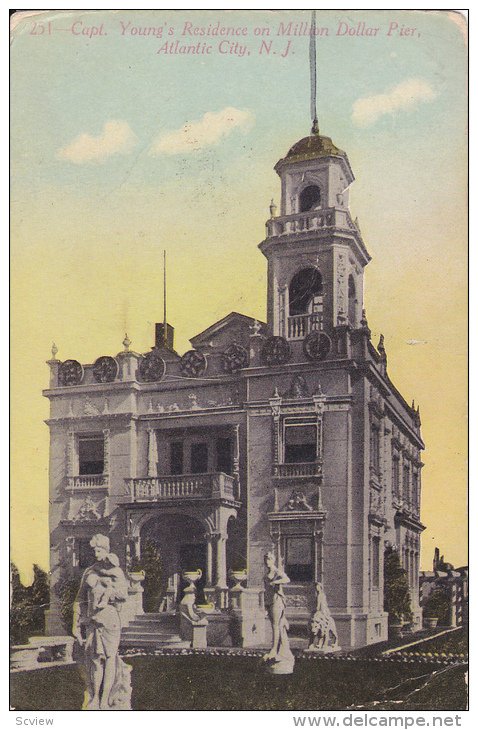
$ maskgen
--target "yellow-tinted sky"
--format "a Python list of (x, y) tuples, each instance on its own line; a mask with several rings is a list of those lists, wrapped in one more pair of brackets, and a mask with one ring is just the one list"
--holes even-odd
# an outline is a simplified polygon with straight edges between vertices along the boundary
[[(264, 319), (266, 299), (265, 261), (256, 247), (263, 237), (270, 199), (279, 199), (278, 179), (272, 167), (294, 142), (309, 132), (308, 37), (293, 34), (311, 19), (304, 11), (58, 11), (16, 23), (11, 53), (12, 75), (12, 557), (27, 578), (33, 561), (48, 567), (48, 402), (40, 394), (48, 384), (47, 366), (52, 340), (59, 346), (58, 358), (92, 362), (100, 355), (118, 353), (126, 330), (136, 350), (147, 351), (153, 343), (155, 322), (162, 319), (162, 249), (168, 249), (168, 319), (175, 325), (178, 350), (188, 349), (188, 339), (232, 310)], [(366, 308), (374, 342), (384, 332), (391, 378), (406, 398), (420, 404), (426, 450), (424, 454), (422, 518), (428, 527), (423, 536), (422, 567), (430, 567), (435, 545), (457, 566), (467, 562), (466, 370), (467, 366), (466, 275), (466, 48), (459, 15), (440, 11), (317, 11), (318, 100), (320, 129), (348, 154), (356, 179), (351, 191), (351, 207), (373, 259), (366, 272)], [(215, 27), (234, 26), (235, 37), (210, 35)], [(195, 54), (178, 52), (185, 45), (197, 47)]]

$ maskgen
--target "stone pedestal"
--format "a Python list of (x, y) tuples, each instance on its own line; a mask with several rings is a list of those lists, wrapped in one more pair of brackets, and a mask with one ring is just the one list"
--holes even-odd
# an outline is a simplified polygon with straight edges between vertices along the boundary
[(135, 616), (140, 615), (144, 613), (143, 604), (143, 595), (144, 591), (142, 583), (145, 577), (144, 571), (140, 571), (136, 572), (129, 572), (127, 575), (129, 580), (128, 591), (128, 598), (124, 605), (121, 608), (121, 620), (122, 626), (126, 626), (129, 622), (133, 620)]
[(256, 588), (244, 588), (239, 584), (232, 588), (229, 595), (230, 605), (230, 613), (236, 626), (236, 633), (238, 640), (240, 646), (244, 648), (266, 645), (267, 641), (266, 634), (266, 613), (263, 600), (263, 590)]

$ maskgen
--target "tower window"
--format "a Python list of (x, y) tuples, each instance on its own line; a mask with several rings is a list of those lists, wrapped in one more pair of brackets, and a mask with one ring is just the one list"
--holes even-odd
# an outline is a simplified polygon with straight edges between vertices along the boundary
[(299, 208), (300, 212), (306, 212), (318, 208), (320, 205), (321, 197), (320, 190), (316, 185), (312, 185), (304, 188), (300, 194), (299, 199)]
[(292, 278), (289, 288), (289, 312), (290, 316), (311, 313), (314, 311), (321, 311), (323, 290), (321, 274), (317, 269), (310, 267), (300, 271)]
[(80, 436), (78, 440), (79, 475), (96, 475), (103, 474), (104, 470), (104, 452), (105, 450), (104, 435), (99, 435), (95, 436)]
[(317, 427), (313, 424), (286, 424), (284, 428), (284, 463), (297, 463), (314, 462), (317, 458)]

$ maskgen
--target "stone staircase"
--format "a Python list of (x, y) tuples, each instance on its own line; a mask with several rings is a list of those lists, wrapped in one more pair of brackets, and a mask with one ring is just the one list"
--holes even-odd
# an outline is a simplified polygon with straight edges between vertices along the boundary
[(128, 625), (122, 629), (121, 638), (121, 646), (125, 648), (138, 647), (171, 648), (185, 648), (190, 646), (190, 643), (182, 640), (178, 632), (179, 621), (179, 617), (175, 615), (159, 613), (145, 613), (136, 616)]

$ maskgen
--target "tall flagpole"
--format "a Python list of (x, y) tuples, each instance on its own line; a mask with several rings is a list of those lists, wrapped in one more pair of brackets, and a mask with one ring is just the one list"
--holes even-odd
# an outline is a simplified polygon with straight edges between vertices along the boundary
[(316, 60), (316, 11), (312, 9), (309, 51), (310, 74), (311, 96), (311, 102), (310, 111), (312, 123), (311, 134), (318, 134), (319, 132), (317, 113), (317, 83)]
[(166, 249), (163, 252), (163, 323), (164, 330), (163, 332), (164, 342), (166, 345), (167, 337), (167, 309), (166, 305), (167, 299), (166, 276)]

